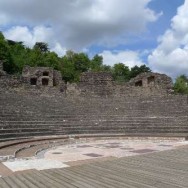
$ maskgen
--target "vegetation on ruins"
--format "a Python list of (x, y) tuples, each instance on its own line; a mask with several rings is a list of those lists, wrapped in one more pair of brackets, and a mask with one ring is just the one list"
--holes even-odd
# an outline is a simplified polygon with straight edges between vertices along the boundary
[(38, 42), (34, 45), (32, 49), (24, 46), (23, 42), (17, 42), (10, 40), (6, 40), (2, 33), (0, 31), (0, 58), (4, 63), (4, 69), (7, 73), (12, 74), (21, 74), (23, 67), (27, 65), (34, 67), (39, 66), (48, 67), (52, 67), (57, 70), (61, 71), (63, 78), (66, 82), (75, 82), (79, 81), (80, 73), (88, 71), (99, 72), (103, 71), (112, 73), (115, 80), (119, 82), (125, 82), (138, 75), (138, 73), (152, 71), (144, 65), (140, 66), (136, 66), (130, 69), (122, 63), (116, 63), (113, 67), (103, 64), (103, 57), (97, 54), (92, 58), (91, 58), (86, 54), (82, 52), (80, 54), (70, 50), (69, 49), (63, 57), (59, 57), (55, 52), (50, 52), (49, 49), (48, 44), (43, 42)]
[(187, 94), (188, 94), (188, 79), (185, 75), (181, 75), (178, 77), (177, 78), (174, 85), (174, 90), (176, 93)]
[[(131, 69), (123, 63), (120, 62), (113, 65), (115, 66), (103, 65), (103, 57), (97, 54), (91, 59), (87, 54), (82, 52), (78, 53), (70, 50), (66, 52), (66, 54), (62, 57), (60, 57), (54, 52), (49, 51), (48, 44), (43, 42), (38, 42), (31, 48), (26, 47), (22, 42), (18, 42), (10, 40), (6, 40), (1, 31), (0, 34), (0, 60), (2, 60), (4, 65), (4, 69), (7, 73), (12, 74), (21, 74), (24, 66), (27, 65), (34, 67), (40, 66), (41, 67), (51, 67), (55, 69), (55, 70), (59, 70), (62, 74), (63, 79), (67, 82), (78, 82), (80, 77), (81, 73), (89, 71), (96, 72), (108, 72), (112, 73), (114, 80), (118, 82), (126, 82), (135, 77), (141, 73), (146, 72), (151, 72), (150, 68), (145, 65), (137, 66), (132, 67)], [(174, 90), (176, 93), (180, 93), (184, 94), (188, 93), (188, 78), (184, 75), (180, 75), (176, 80), (174, 86)]]

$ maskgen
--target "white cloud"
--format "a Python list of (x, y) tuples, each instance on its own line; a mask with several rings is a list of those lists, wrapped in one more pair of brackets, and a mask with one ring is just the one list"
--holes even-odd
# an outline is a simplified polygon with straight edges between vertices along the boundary
[[(23, 33), (32, 39), (30, 43), (20, 35), (17, 35), (17, 40), (21, 40), (24, 39), (29, 45), (35, 40), (41, 40), (43, 39), (55, 45), (57, 40), (61, 45), (73, 50), (77, 49), (80, 50), (88, 47), (93, 44), (99, 43), (103, 45), (116, 45), (126, 41), (127, 36), (131, 34), (137, 34), (146, 30), (146, 26), (149, 22), (153, 22), (160, 16), (152, 10), (148, 8), (148, 5), (151, 0), (138, 0), (134, 1), (126, 0), (69, 0), (55, 0), (46, 2), (46, 0), (32, 0), (28, 1), (22, 0), (8, 0), (4, 1), (0, 1), (0, 12), (9, 20), (8, 24), (15, 26), (8, 32), (10, 37), (15, 36), (14, 31), (19, 33), (19, 31), (14, 28), (16, 26), (22, 26)], [(53, 36), (49, 35), (46, 35), (46, 26), (50, 26)], [(30, 33), (23, 26), (26, 26), (33, 29), (31, 37)], [(39, 33), (34, 33), (35, 28), (41, 27), (45, 30), (37, 30)]]
[(4, 33), (5, 37), (11, 40), (19, 41), (23, 41), (26, 46), (32, 47), (36, 42), (40, 42), (44, 41), (46, 42), (50, 42), (50, 38), (53, 37), (53, 32), (51, 28), (40, 26), (34, 27), (34, 29), (33, 30), (29, 30), (29, 28), (25, 26), (21, 27), (22, 26), (15, 26), (5, 32)]
[(51, 50), (51, 51), (55, 51), (59, 56), (61, 56), (65, 55), (66, 51), (66, 48), (62, 47), (60, 43), (56, 42), (55, 40), (51, 40), (54, 36), (52, 29), (52, 28), (40, 26), (34, 27), (34, 29), (33, 30), (29, 30), (29, 28), (25, 26), (21, 27), (22, 26), (15, 26), (17, 27), (13, 27), (4, 33), (5, 37), (8, 39), (16, 41), (20, 41), (24, 42), (25, 45), (29, 47), (33, 47), (33, 45), (37, 42), (44, 42), (44, 41), (48, 43)]
[(65, 55), (67, 50), (66, 48), (62, 47), (60, 43), (56, 43), (54, 48), (51, 49), (51, 51), (53, 51), (57, 53), (60, 57)]
[(32, 34), (27, 27), (23, 27), (17, 26), (18, 27), (13, 27), (9, 30), (5, 32), (4, 33), (5, 37), (8, 39), (18, 41), (23, 41), (25, 45), (30, 46), (30, 47), (33, 46), (34, 42), (33, 44), (33, 38)]
[(138, 65), (139, 66), (144, 64), (140, 58), (140, 54), (138, 52), (132, 51), (128, 51), (128, 50), (126, 51), (119, 51), (117, 52), (105, 51), (99, 55), (102, 55), (103, 57), (103, 63), (107, 65), (113, 66), (116, 63), (124, 63), (125, 65), (130, 67), (130, 68), (136, 65)]
[(157, 48), (153, 51), (151, 55), (149, 55), (148, 60), (150, 66), (153, 71), (155, 71), (165, 73), (173, 77), (174, 78), (181, 74), (187, 74), (188, 76), (188, 0), (185, 0), (185, 2), (182, 6), (178, 8), (177, 15), (172, 18), (171, 23), (171, 28), (167, 30), (164, 34), (164, 35), (159, 38), (159, 44)]

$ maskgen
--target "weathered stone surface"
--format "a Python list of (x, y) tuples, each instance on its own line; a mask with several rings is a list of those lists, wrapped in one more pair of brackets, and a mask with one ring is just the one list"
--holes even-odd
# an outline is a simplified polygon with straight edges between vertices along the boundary
[(172, 90), (172, 79), (166, 75), (162, 74), (149, 72), (150, 73), (143, 73), (134, 78), (127, 83), (120, 84), (115, 82), (111, 73), (103, 72), (88, 72), (82, 73), (80, 78), (80, 82), (76, 84), (66, 84), (63, 80), (60, 72), (49, 67), (33, 67), (25, 66), (22, 73), (22, 78), (18, 77), (7, 75), (3, 70), (2, 62), (0, 62), (0, 79), (1, 87), (7, 87), (12, 88), (24, 86), (25, 89), (42, 89), (42, 90), (56, 86), (57, 90), (56, 92), (66, 93), (67, 96), (72, 95), (70, 96), (99, 97), (115, 97), (138, 96), (165, 95), (169, 95)]
[(5, 88), (9, 89), (18, 88), (22, 86), (22, 81), (20, 77), (19, 76), (5, 75), (4, 76), (0, 76), (0, 88)]
[(143, 73), (132, 79), (131, 79), (129, 83), (131, 86), (142, 87), (146, 88), (147, 87), (154, 87), (167, 89), (171, 89), (173, 85), (172, 80), (171, 78), (164, 74), (155, 73), (151, 72), (147, 72), (149, 73)]
[[(137, 96), (162, 95), (168, 95), (170, 90), (172, 89), (172, 79), (166, 75), (157, 73), (143, 73), (139, 75), (135, 78), (131, 80), (127, 83), (123, 83), (121, 84), (114, 82), (112, 75), (113, 74), (102, 72), (97, 73), (87, 72), (88, 73), (83, 73), (81, 76), (80, 81), (77, 85), (73, 87), (70, 83), (67, 87), (67, 95), (71, 94), (85, 96), (105, 96), (107, 97), (112, 96), (116, 97)], [(71, 89), (68, 88), (70, 87)]]
[(47, 86), (52, 87), (54, 83), (53, 82), (54, 73), (53, 72), (53, 68), (47, 67), (33, 67), (25, 66), (23, 70), (22, 75), (23, 81), (29, 85), (36, 86)]
[(95, 84), (101, 83), (112, 82), (113, 80), (112, 74), (111, 73), (103, 72), (86, 72), (82, 74), (80, 80), (81, 84), (83, 82), (90, 84), (92, 84), (97, 83)]

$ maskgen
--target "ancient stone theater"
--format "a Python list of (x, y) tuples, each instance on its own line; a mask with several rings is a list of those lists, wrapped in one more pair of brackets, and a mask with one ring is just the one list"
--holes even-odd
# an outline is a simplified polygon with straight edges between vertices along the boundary
[(157, 73), (143, 73), (123, 84), (115, 82), (111, 74), (103, 72), (86, 72), (82, 74), (78, 83), (66, 83), (62, 80), (61, 73), (49, 67), (24, 67), (21, 77), (9, 75), (4, 70), (0, 62), (0, 188), (38, 188), (55, 187), (60, 188), (64, 187), (71, 188), (126, 188), (188, 188), (188, 100), (187, 95), (174, 94), (172, 79), (166, 75)]

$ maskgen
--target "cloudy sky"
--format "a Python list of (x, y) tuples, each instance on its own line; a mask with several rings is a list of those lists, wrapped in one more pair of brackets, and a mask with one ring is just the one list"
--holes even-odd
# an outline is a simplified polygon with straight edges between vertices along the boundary
[(139, 65), (146, 64), (155, 72), (165, 73), (174, 78), (178, 75), (183, 74), (188, 75), (188, 0), (55, 0), (51, 1), (47, 0), (0, 0), (0, 29), (7, 39), (24, 42), (26, 46), (32, 47), (35, 43), (40, 41), (47, 42), (51, 50), (56, 52), (61, 56), (65, 54), (66, 50), (71, 49), (78, 52), (84, 51), (91, 57), (97, 53), (103, 56), (105, 64), (110, 65), (121, 62), (131, 67), (135, 65)]

